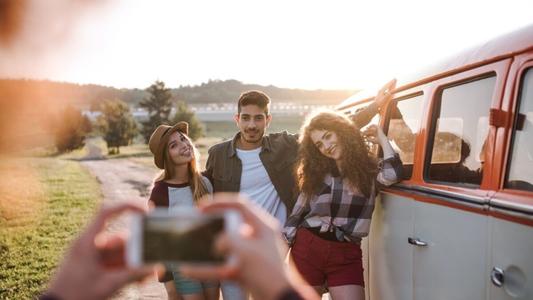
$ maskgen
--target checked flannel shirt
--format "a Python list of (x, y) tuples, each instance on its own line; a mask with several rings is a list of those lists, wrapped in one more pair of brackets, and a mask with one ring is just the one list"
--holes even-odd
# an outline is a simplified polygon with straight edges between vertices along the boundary
[[(292, 246), (298, 227), (313, 228), (320, 227), (320, 232), (334, 232), (336, 237), (340, 241), (346, 241), (360, 244), (361, 238), (368, 235), (373, 210), (377, 193), (376, 189), (378, 185), (389, 186), (401, 180), (402, 164), (399, 155), (395, 154), (394, 156), (380, 161), (379, 170), (376, 181), (373, 185), (371, 194), (368, 198), (358, 191), (350, 188), (346, 180), (339, 177), (328, 175), (324, 178), (323, 185), (318, 194), (312, 196), (308, 200), (303, 194), (299, 195), (291, 214), (287, 220), (284, 229), (284, 234), (288, 243)], [(337, 211), (335, 216), (332, 216), (332, 208)]]

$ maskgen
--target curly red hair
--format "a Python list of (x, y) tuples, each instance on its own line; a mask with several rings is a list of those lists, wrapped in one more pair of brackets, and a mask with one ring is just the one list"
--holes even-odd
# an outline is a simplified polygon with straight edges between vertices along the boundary
[(342, 150), (342, 154), (340, 158), (340, 167), (341, 175), (348, 180), (352, 188), (356, 189), (366, 196), (370, 196), (372, 187), (378, 171), (377, 162), (374, 156), (372, 155), (363, 135), (358, 127), (347, 116), (331, 111), (322, 111), (307, 119), (306, 123), (302, 126), (300, 136), (300, 145), (296, 167), (296, 174), (298, 186), (303, 194), (308, 198), (314, 194), (318, 193), (322, 185), (324, 177), (336, 166), (335, 160), (322, 155), (311, 139), (311, 132), (315, 130), (325, 130), (335, 132), (337, 136), (338, 142)]

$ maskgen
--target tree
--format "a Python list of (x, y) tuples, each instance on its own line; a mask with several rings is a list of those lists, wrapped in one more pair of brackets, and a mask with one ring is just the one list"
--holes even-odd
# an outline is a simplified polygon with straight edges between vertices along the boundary
[(147, 144), (150, 137), (156, 127), (162, 124), (170, 124), (170, 114), (172, 106), (171, 100), (172, 96), (170, 89), (165, 87), (165, 83), (161, 81), (157, 81), (147, 89), (149, 96), (141, 101), (139, 105), (148, 111), (148, 120), (142, 123), (142, 134)]
[(101, 107), (102, 115), (100, 115), (97, 121), (99, 129), (107, 145), (108, 150), (108, 154), (116, 154), (120, 153), (119, 146), (126, 146), (130, 144), (137, 133), (137, 127), (130, 110), (129, 106), (124, 102), (120, 100), (105, 101)]
[(203, 127), (199, 120), (196, 117), (195, 113), (189, 109), (189, 107), (183, 101), (178, 101), (176, 107), (176, 113), (173, 118), (173, 123), (171, 124), (176, 124), (177, 122), (184, 121), (189, 124), (189, 136), (193, 141), (203, 136)]
[(85, 145), (85, 138), (92, 129), (90, 120), (77, 109), (68, 105), (52, 123), (57, 151), (60, 153), (66, 152), (81, 148)]

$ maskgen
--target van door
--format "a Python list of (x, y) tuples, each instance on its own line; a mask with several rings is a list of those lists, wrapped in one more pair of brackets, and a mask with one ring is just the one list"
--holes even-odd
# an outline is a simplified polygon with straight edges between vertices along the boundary
[(484, 159), (487, 138), (491, 133), (489, 123), (490, 109), (499, 107), (503, 91), (503, 85), (510, 63), (510, 59), (468, 71), (436, 81), (431, 97), (432, 101), (428, 116), (427, 131), (424, 153), (424, 167), (420, 175), (423, 184), (413, 188), (416, 201), (414, 207), (414, 232), (405, 243), (409, 243), (413, 250), (413, 299), (485, 299), (487, 286), (486, 271), (489, 254), (488, 213), (488, 202), (490, 191), (487, 190), (489, 178), (485, 176)]
[[(414, 228), (414, 221), (413, 202), (409, 195), (403, 195), (398, 192), (394, 193), (384, 190), (376, 200), (376, 206), (373, 214), (369, 238), (369, 250), (368, 254), (369, 266), (369, 287), (367, 291), (371, 299), (413, 299), (413, 248), (406, 245), (406, 238), (412, 235)], [(415, 153), (416, 142), (419, 135), (424, 99), (422, 88), (417, 89), (398, 94), (389, 107), (389, 117), (385, 124), (384, 129), (396, 151), (400, 154), (404, 166), (403, 179), (404, 184), (408, 185), (412, 177)]]
[(533, 299), (533, 123), (533, 55), (529, 53), (517, 57), (512, 67), (506, 89), (506, 93), (499, 118), (495, 118), (494, 125), (498, 127), (498, 137), (496, 145), (496, 153), (493, 173), (498, 175), (495, 182), (500, 188), (499, 192), (490, 199), (490, 219), (492, 242), (491, 246), (492, 250), (487, 276), (490, 280), (489, 289), (489, 299)]

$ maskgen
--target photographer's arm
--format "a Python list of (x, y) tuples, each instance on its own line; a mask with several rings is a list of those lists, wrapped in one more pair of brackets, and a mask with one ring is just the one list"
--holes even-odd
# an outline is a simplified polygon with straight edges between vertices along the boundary
[[(306, 284), (294, 269), (287, 269), (283, 262), (287, 247), (280, 237), (280, 225), (274, 218), (263, 211), (241, 201), (239, 196), (235, 194), (215, 194), (215, 201), (204, 207), (205, 211), (235, 210), (240, 212), (244, 220), (241, 233), (227, 233), (220, 238), (217, 245), (220, 251), (236, 256), (237, 264), (218, 267), (181, 267), (182, 274), (200, 279), (235, 279), (249, 289), (255, 299), (319, 299), (315, 291)], [(269, 273), (269, 281), (264, 279), (264, 273)]]

